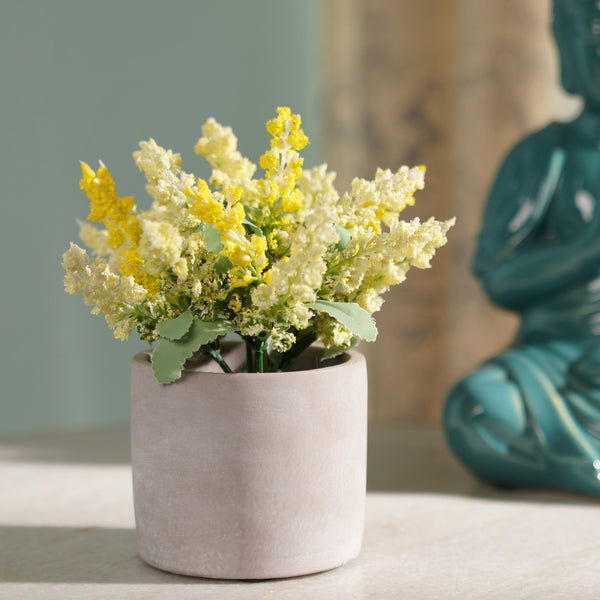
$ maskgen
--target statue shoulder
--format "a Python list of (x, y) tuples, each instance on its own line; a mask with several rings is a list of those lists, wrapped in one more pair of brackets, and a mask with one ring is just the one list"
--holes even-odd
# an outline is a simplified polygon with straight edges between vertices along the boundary
[(480, 274), (492, 265), (514, 251), (516, 247), (530, 237), (545, 216), (545, 212), (561, 174), (565, 155), (561, 145), (561, 124), (553, 123), (525, 137), (510, 150), (503, 162), (492, 186), (484, 213), (477, 254), (474, 265), (475, 273)]

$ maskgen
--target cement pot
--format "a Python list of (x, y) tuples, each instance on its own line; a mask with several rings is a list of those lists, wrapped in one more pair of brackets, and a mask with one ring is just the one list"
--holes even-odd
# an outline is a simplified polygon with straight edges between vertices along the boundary
[[(332, 363), (319, 363), (320, 348), (309, 348), (298, 370), (284, 373), (223, 373), (210, 361), (185, 372), (180, 380), (170, 385), (159, 384), (153, 376), (148, 352), (135, 355), (132, 367), (132, 413), (131, 428), (134, 499), (138, 547), (141, 558), (150, 565), (176, 573), (213, 578), (240, 579), (260, 579), (296, 576), (331, 569), (358, 556), (363, 536), (366, 477), (367, 380), (364, 356), (352, 350)], [(233, 348), (226, 360), (235, 367), (243, 365), (243, 347)]]

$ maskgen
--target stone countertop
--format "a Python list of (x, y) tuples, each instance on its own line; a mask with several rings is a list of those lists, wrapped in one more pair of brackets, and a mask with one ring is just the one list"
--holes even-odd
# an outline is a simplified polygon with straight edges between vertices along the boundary
[(537, 491), (501, 491), (477, 483), (451, 456), (438, 429), (371, 429), (370, 434), (366, 529), (362, 553), (356, 560), (336, 570), (305, 577), (252, 582), (225, 582), (172, 575), (149, 567), (138, 558), (136, 550), (127, 429), (122, 427), (55, 434), (0, 437), (0, 600), (71, 599), (241, 599), (322, 600), (403, 599), (560, 599), (595, 600), (600, 592), (600, 569), (597, 558), (600, 553), (600, 501), (559, 492)]

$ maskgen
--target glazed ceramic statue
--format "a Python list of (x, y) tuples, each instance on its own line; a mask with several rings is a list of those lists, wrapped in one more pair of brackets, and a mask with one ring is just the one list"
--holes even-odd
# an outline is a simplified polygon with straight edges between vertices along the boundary
[(492, 303), (521, 315), (521, 326), (512, 347), (486, 363), (452, 390), (445, 406), (444, 421), (448, 441), (461, 460), (481, 479), (504, 486), (530, 486), (557, 487), (600, 496), (600, 212), (597, 206), (600, 195), (600, 3), (596, 0), (555, 0), (553, 29), (561, 59), (562, 85), (569, 92), (583, 96), (584, 108), (580, 115), (570, 123), (554, 123), (520, 141), (509, 153), (492, 188), (484, 217), (474, 269)]

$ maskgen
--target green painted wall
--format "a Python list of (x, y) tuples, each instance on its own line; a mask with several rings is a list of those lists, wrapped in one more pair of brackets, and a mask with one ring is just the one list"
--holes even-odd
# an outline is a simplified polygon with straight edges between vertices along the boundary
[(135, 195), (138, 206), (148, 206), (143, 179), (130, 156), (140, 140), (154, 137), (158, 143), (183, 154), (185, 170), (206, 175), (193, 148), (208, 115), (233, 128), (240, 140), (240, 151), (256, 161), (269, 142), (264, 126), (278, 105), (288, 105), (301, 114), (312, 144), (305, 154), (307, 166), (318, 161), (320, 0), (170, 0), (125, 0), (96, 2), (85, 0), (0, 2), (0, 249), (2, 276), (0, 280), (0, 432), (65, 428), (125, 421), (129, 414), (129, 360), (141, 343), (116, 341), (101, 317), (91, 317), (81, 298), (65, 295), (59, 258), (77, 236), (76, 219), (88, 216), (88, 200), (78, 187), (80, 158), (94, 166), (102, 159), (114, 175), (120, 195)]

